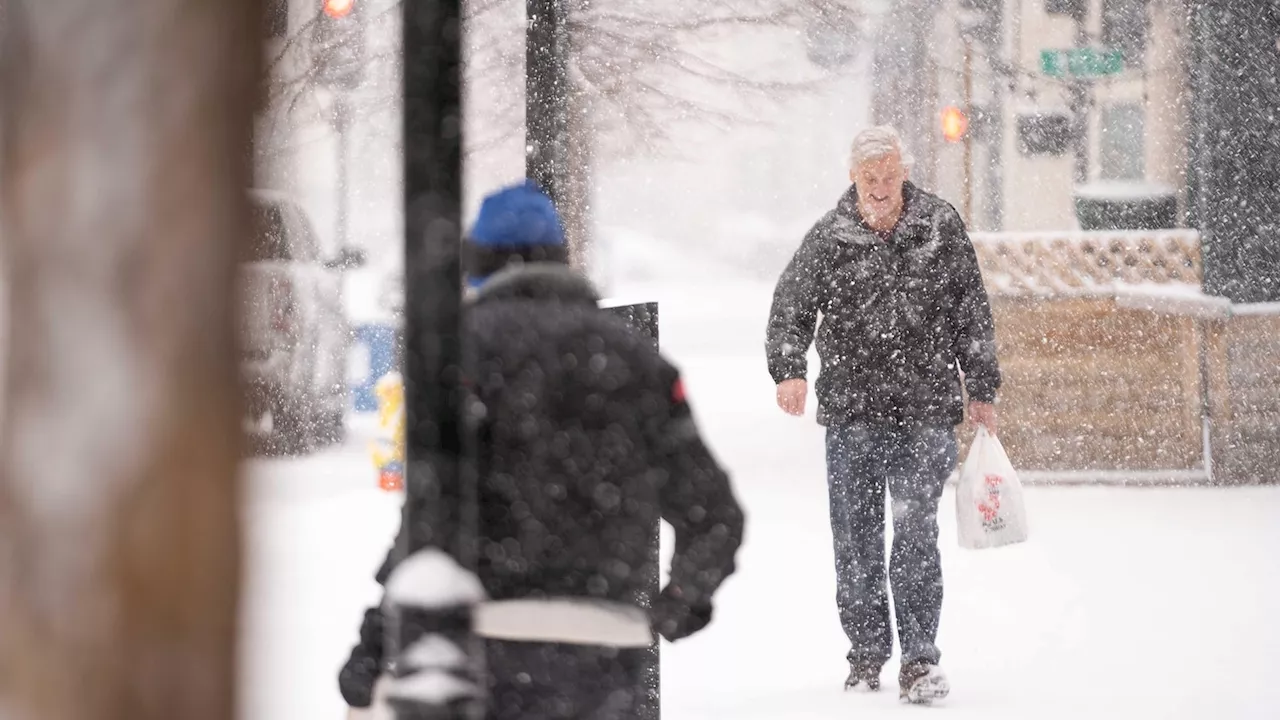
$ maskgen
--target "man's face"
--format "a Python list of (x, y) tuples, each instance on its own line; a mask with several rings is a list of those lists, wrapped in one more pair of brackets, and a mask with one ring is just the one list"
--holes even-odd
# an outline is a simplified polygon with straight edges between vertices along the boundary
[(851, 170), (850, 177), (856, 187), (859, 201), (859, 208), (868, 222), (873, 222), (896, 219), (902, 208), (903, 200), (903, 184), (906, 179), (907, 174), (899, 153), (895, 151), (885, 155), (865, 160)]

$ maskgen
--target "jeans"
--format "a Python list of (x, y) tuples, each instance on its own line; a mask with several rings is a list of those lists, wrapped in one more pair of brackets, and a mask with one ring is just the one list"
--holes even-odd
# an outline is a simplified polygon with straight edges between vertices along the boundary
[(827, 436), (827, 461), (830, 505), (837, 583), (837, 604), (842, 625), (851, 643), (849, 661), (878, 667), (886, 664), (892, 653), (893, 631), (885, 569), (885, 490), (887, 485), (892, 500), (893, 540), (888, 567), (903, 663), (921, 662), (938, 663), (941, 654), (935, 644), (944, 594), (938, 542), (937, 512), (943, 487), (956, 462), (958, 450), (954, 428), (947, 424), (902, 427), (856, 423), (828, 427)]

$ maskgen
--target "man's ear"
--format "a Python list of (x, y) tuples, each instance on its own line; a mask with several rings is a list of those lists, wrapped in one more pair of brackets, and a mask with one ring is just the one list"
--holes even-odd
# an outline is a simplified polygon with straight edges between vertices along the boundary
[(850, 168), (848, 172), (848, 176), (851, 183), (856, 183), (856, 168)]

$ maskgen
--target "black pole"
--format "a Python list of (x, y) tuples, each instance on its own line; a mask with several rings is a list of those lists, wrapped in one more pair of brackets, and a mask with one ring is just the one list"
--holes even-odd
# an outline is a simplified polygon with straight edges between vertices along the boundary
[[(632, 327), (651, 341), (655, 350), (660, 350), (659, 317), (659, 302), (653, 301), (638, 304), (608, 306), (608, 311), (622, 318)], [(659, 720), (661, 715), (660, 706), (661, 685), (660, 680), (660, 645), (655, 642), (648, 651), (644, 673), (643, 699), (638, 708), (638, 720)], [(653, 570), (645, 580), (651, 597), (658, 597), (661, 581), (659, 570), (661, 560), (660, 549), (661, 522), (652, 527), (648, 538), (650, 566)]]
[(526, 176), (533, 180), (550, 196), (557, 207), (564, 207), (568, 125), (568, 57), (567, 18), (564, 0), (525, 0), (528, 22), (526, 40)]
[(421, 502), (423, 492), (440, 496), (432, 503), (406, 502), (406, 521), (412, 529), (406, 555), (427, 545), (444, 549), (456, 558), (466, 559), (456, 532), (463, 499), (459, 474), (463, 451), (460, 386), (461, 353), (460, 316), (462, 299), (461, 244), (461, 115), (459, 63), (459, 0), (404, 0), (404, 67), (405, 319), (406, 488)]
[(462, 424), (461, 272), (462, 114), (460, 88), (460, 0), (403, 0), (402, 11), (405, 262), (405, 323), (406, 499), (396, 551), (397, 564), (387, 583), (386, 654), (393, 661), (387, 699), (397, 720), (482, 718), (484, 707), (482, 652), (472, 629), (471, 610), (482, 594), (474, 575), (475, 500), (472, 455)]

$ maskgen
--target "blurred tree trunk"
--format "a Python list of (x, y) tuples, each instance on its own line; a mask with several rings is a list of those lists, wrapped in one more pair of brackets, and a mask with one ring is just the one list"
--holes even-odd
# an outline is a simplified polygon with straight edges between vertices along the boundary
[(255, 74), (261, 53), (254, 0), (11, 0), (0, 4), (3, 50), (0, 84), (0, 227), (9, 318), (0, 458), (0, 714), (7, 720), (231, 720), (235, 711), (235, 651), (239, 586), (238, 470), (241, 441), (233, 300), (234, 271), (247, 220), (248, 161)]
[(875, 40), (872, 77), (873, 83), (873, 115), (875, 124), (891, 124), (898, 129), (909, 153), (914, 157), (915, 164), (911, 172), (911, 179), (930, 190), (935, 181), (936, 163), (934, 142), (937, 132), (936, 90), (934, 84), (936, 73), (929, 55), (929, 42), (940, 7), (940, 0), (893, 0), (890, 11), (880, 20)]
[(571, 72), (568, 98), (567, 141), (565, 151), (564, 199), (560, 210), (564, 224), (571, 266), (589, 273), (593, 259), (593, 223), (592, 194), (596, 139), (592, 121), (590, 99), (580, 81), (575, 81)]

